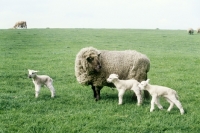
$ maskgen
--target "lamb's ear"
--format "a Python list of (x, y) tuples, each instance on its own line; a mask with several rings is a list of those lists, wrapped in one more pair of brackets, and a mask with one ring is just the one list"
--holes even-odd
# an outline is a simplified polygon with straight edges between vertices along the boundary
[(36, 73), (40, 71), (35, 71), (34, 69), (34, 73)]
[(116, 74), (116, 77), (119, 78), (118, 74)]
[(146, 82), (149, 83), (150, 79), (147, 79)]

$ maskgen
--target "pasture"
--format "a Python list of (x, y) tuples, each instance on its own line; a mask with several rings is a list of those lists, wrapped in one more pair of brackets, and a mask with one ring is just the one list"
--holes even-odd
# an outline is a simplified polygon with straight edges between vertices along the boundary
[[(200, 132), (200, 108), (199, 104), (200, 94), (200, 34), (188, 35), (186, 31), (182, 30), (150, 30), (128, 29), (24, 29), (18, 30), (0, 30), (0, 126), (0, 133), (45, 133), (67, 133), (65, 132), (109, 133), (113, 132), (118, 133), (126, 133), (130, 132), (139, 133), (158, 133), (162, 132), (169, 133)], [(75, 57), (81, 48), (91, 46), (98, 49), (115, 50), (122, 50), (133, 49), (147, 55), (151, 61), (151, 67), (148, 76), (151, 84), (156, 84), (170, 87), (177, 91), (181, 102), (186, 113), (182, 116), (176, 106), (170, 112), (166, 112), (169, 105), (164, 99), (160, 100), (165, 110), (160, 110), (156, 107), (155, 112), (149, 113), (150, 105), (150, 99), (145, 99), (143, 105), (138, 107), (135, 101), (131, 99), (133, 92), (129, 91), (126, 92), (123, 99), (123, 105), (118, 106), (118, 93), (116, 89), (105, 87), (101, 90), (101, 100), (97, 102), (93, 99), (93, 93), (90, 86), (83, 86), (78, 83), (74, 75), (74, 65)], [(46, 74), (53, 78), (56, 91), (56, 96), (53, 100), (50, 96), (50, 91), (44, 87), (41, 90), (38, 98), (34, 98), (34, 86), (31, 79), (28, 78), (28, 69), (40, 70), (39, 74)]]

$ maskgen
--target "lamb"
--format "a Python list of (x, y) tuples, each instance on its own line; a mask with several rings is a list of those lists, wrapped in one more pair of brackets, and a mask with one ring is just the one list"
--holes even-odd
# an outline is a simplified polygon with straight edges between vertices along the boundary
[(112, 74), (108, 77), (107, 82), (111, 83), (112, 82), (116, 87), (118, 91), (118, 96), (119, 100), (118, 104), (121, 105), (123, 101), (123, 96), (126, 90), (133, 90), (135, 93), (137, 97), (138, 103), (139, 106), (141, 103), (142, 98), (141, 97), (141, 92), (138, 86), (139, 84), (139, 82), (138, 81), (133, 79), (127, 80), (119, 80), (118, 75), (116, 74)]
[[(97, 102), (100, 98), (100, 90), (104, 87), (102, 86), (114, 87), (113, 83), (109, 83), (105, 80), (109, 77), (109, 75), (113, 73), (117, 73), (120, 79), (124, 80), (133, 78), (140, 82), (147, 79), (147, 72), (149, 71), (150, 67), (150, 61), (147, 57), (147, 56), (138, 52), (133, 50), (117, 51), (98, 50), (95, 48), (91, 47), (87, 47), (81, 49), (76, 56), (75, 63), (75, 75), (78, 82), (83, 85), (91, 85), (92, 91), (93, 89), (94, 98), (95, 98)], [(150, 96), (149, 95), (147, 91), (144, 92), (146, 98), (147, 97)]]
[(192, 35), (194, 32), (195, 31), (191, 28), (190, 28), (187, 30), (188, 34)]
[(173, 107), (174, 105), (175, 104), (179, 109), (182, 116), (184, 113), (183, 107), (182, 106), (179, 100), (178, 101), (178, 96), (176, 91), (170, 88), (162, 86), (154, 85), (150, 85), (149, 82), (150, 79), (145, 80), (147, 81), (143, 81), (138, 85), (141, 90), (147, 90), (150, 94), (152, 96), (150, 112), (152, 112), (154, 109), (154, 104), (156, 104), (157, 105), (159, 109), (163, 109), (163, 108), (159, 101), (159, 97), (161, 97), (161, 96), (165, 98), (170, 104), (170, 105), (167, 111), (169, 112)]
[(200, 28), (198, 28), (197, 31), (197, 33), (200, 33)]
[(28, 75), (29, 78), (32, 78), (33, 82), (35, 86), (35, 97), (38, 98), (39, 92), (42, 85), (44, 85), (49, 88), (49, 89), (51, 93), (51, 97), (54, 98), (55, 96), (55, 90), (53, 86), (53, 82), (52, 78), (48, 77), (50, 76), (44, 75), (37, 75), (37, 73), (38, 71), (28, 69), (29, 74)]
[(13, 27), (14, 29), (19, 28), (27, 28), (27, 24), (26, 21), (19, 21), (18, 23), (17, 21)]

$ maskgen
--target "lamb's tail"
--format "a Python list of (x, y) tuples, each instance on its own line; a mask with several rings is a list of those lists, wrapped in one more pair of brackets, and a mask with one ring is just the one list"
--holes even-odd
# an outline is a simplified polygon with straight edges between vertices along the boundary
[(177, 99), (178, 101), (179, 97), (176, 91), (175, 92), (175, 96)]

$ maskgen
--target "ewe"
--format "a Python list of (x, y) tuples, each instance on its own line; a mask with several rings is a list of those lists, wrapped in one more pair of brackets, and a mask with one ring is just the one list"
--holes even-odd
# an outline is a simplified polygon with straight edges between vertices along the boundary
[(192, 35), (194, 32), (195, 31), (191, 28), (190, 28), (187, 30), (188, 34)]
[(26, 21), (19, 21), (18, 23), (17, 21), (13, 27), (14, 29), (19, 28), (26, 28), (27, 30), (27, 25)]
[[(147, 79), (147, 72), (149, 71), (150, 67), (150, 61), (147, 56), (136, 51), (132, 50), (120, 51), (116, 51), (98, 50), (95, 48), (91, 47), (87, 47), (82, 49), (81, 49), (76, 56), (75, 63), (75, 75), (77, 80), (80, 84), (87, 85), (91, 85), (94, 94), (94, 98), (96, 98), (96, 101), (100, 99), (100, 90), (105, 86), (114, 87), (113, 83), (109, 83), (105, 80), (109, 77), (109, 75), (113, 73), (117, 73), (120, 79), (126, 80), (127, 79), (131, 79), (133, 78), (140, 82)], [(145, 91), (145, 96), (147, 97), (149, 96), (148, 92), (146, 93)]]

